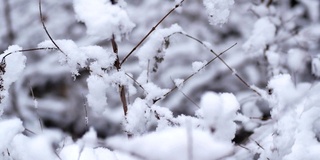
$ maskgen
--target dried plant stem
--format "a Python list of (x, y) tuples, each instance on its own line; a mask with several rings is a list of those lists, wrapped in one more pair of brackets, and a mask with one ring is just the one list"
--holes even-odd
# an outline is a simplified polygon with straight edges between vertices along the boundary
[[(122, 104), (125, 117), (127, 114), (128, 106), (126, 96), (125, 86), (119, 84), (118, 88), (119, 88), (120, 97)], [(114, 65), (118, 71), (121, 70), (121, 66), (118, 54), (118, 48), (117, 44), (115, 40), (115, 36), (113, 35), (111, 40), (111, 44), (112, 44), (113, 51), (116, 55), (116, 57), (117, 57)]]
[[(200, 108), (200, 106), (186, 94), (181, 90), (179, 88), (177, 85), (174, 86), (178, 87), (178, 91), (192, 103), (198, 108)], [(171, 79), (173, 83), (174, 84), (175, 84), (173, 79), (171, 77)]]
[(122, 65), (131, 55), (146, 39), (165, 19), (176, 9), (180, 6), (182, 5), (182, 3), (186, 0), (181, 0), (180, 3), (176, 4), (161, 20), (153, 27), (151, 29), (142, 39), (131, 51), (127, 54), (121, 62), (120, 65)]
[(173, 35), (176, 34), (180, 34), (185, 36), (193, 40), (194, 40), (203, 46), (216, 56), (236, 77), (247, 87), (251, 90), (252, 90), (257, 94), (260, 96), (262, 95), (257, 91), (252, 88), (251, 87), (232, 67), (225, 62), (223, 58), (222, 58), (210, 48), (204, 43), (200, 40), (192, 36), (182, 32), (176, 32), (168, 36), (168, 38)]
[(66, 55), (61, 49), (55, 42), (49, 33), (45, 25), (43, 16), (42, 11), (42, 9), (41, 0), (39, 0), (39, 12), (40, 20), (42, 24), (43, 28), (45, 31), (50, 40), (59, 51), (65, 55)]
[(35, 51), (42, 50), (55, 50), (58, 48), (45, 47), (43, 48), (38, 48), (24, 49), (11, 52), (5, 55), (2, 59), (1, 63), (4, 63), (6, 57), (14, 53), (23, 52)]
[[(198, 71), (190, 75), (185, 79), (184, 79), (182, 83), (185, 83), (191, 78), (198, 73), (203, 69), (205, 68), (211, 63), (223, 54), (235, 46), (238, 43), (236, 43), (234, 44), (219, 54), (215, 57), (213, 58), (209, 61), (202, 67), (199, 69), (198, 70)], [(160, 100), (166, 97), (171, 93), (177, 89), (179, 87), (177, 86), (174, 87), (169, 91), (166, 93), (160, 98), (154, 100), (153, 103), (155, 103)]]

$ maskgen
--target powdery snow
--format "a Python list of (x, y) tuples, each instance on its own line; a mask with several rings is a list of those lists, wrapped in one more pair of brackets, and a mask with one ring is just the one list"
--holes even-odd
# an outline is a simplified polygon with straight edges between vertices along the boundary
[[(86, 0), (74, 0), (74, 9), (76, 13), (78, 19), (86, 24), (87, 30), (87, 34), (98, 37), (102, 39), (111, 39), (114, 34), (116, 39), (115, 40), (120, 41), (122, 37), (127, 35), (131, 32), (135, 25), (130, 19), (126, 11), (124, 10), (123, 5), (121, 7), (119, 4), (115, 5), (111, 4), (111, 1), (107, 0), (91, 0), (90, 2)], [(122, 0), (122, 4), (125, 4), (123, 1)]]
[(211, 25), (221, 25), (227, 22), (231, 11), (230, 10), (234, 3), (234, 0), (203, 0), (203, 3), (206, 9), (208, 16), (209, 21)]
[(5, 152), (6, 148), (8, 148), (11, 142), (14, 138), (14, 137), (20, 133), (24, 130), (24, 128), (20, 119), (15, 118), (15, 119), (4, 120), (0, 120), (0, 152)]
[(204, 120), (205, 127), (214, 132), (215, 136), (221, 140), (231, 141), (232, 137), (233, 139), (236, 131), (236, 125), (234, 121), (236, 117), (236, 113), (240, 106), (234, 95), (229, 93), (218, 94), (213, 92), (208, 92), (203, 95), (201, 99), (200, 106), (201, 108), (197, 111), (197, 115)]
[(305, 66), (307, 65), (305, 65), (307, 58), (306, 60), (307, 55), (308, 57), (307, 52), (306, 52), (300, 49), (297, 49), (293, 48), (288, 51), (287, 60), (287, 64), (289, 68), (293, 72), (303, 72), (306, 67)]
[(177, 24), (174, 24), (170, 26), (172, 27), (161, 29), (156, 29), (145, 43), (145, 44), (141, 46), (141, 48), (137, 51), (136, 55), (139, 59), (139, 64), (142, 68), (147, 69), (149, 65), (150, 66), (152, 67), (156, 63), (155, 58), (156, 56), (162, 58), (165, 56), (164, 51), (166, 48), (166, 46), (164, 44), (166, 39), (165, 38), (172, 34), (176, 32), (183, 32), (182, 28)]
[[(150, 133), (141, 137), (138, 137), (125, 141), (123, 137), (115, 137), (108, 140), (107, 144), (113, 148), (136, 155), (138, 157), (142, 157), (146, 159), (160, 160), (169, 159), (188, 159), (188, 158), (200, 160), (213, 160), (217, 159), (222, 158), (226, 156), (232, 152), (232, 146), (231, 142), (228, 143), (212, 137), (212, 135), (208, 132), (197, 129), (192, 129), (190, 134), (188, 133), (186, 128), (168, 128), (168, 129), (157, 132)], [(188, 138), (188, 134), (189, 134), (193, 138)]]
[(18, 51), (22, 49), (22, 48), (16, 45), (15, 45), (8, 47), (8, 48), (0, 57), (0, 61), (6, 55), (12, 52), (15, 52), (10, 55), (9, 55), (4, 59), (5, 65), (4, 69), (5, 73), (2, 75), (0, 75), (2, 77), (3, 81), (1, 85), (3, 86), (2, 90), (0, 92), (1, 103), (0, 104), (0, 117), (2, 114), (2, 112), (5, 106), (6, 104), (7, 106), (8, 96), (8, 91), (11, 84), (19, 79), (21, 76), (25, 67), (26, 59), (26, 57), (20, 52), (16, 52)]
[(106, 92), (108, 87), (110, 87), (106, 83), (103, 78), (96, 75), (90, 75), (87, 80), (88, 84), (88, 88), (89, 92), (87, 96), (87, 100), (90, 107), (97, 113), (103, 113), (103, 112), (107, 106), (107, 101)]
[(248, 51), (246, 52), (254, 53), (259, 55), (263, 53), (261, 52), (265, 49), (266, 45), (272, 42), (275, 36), (276, 28), (274, 24), (270, 21), (268, 17), (262, 17), (264, 18), (260, 18), (254, 25), (253, 29), (252, 34), (249, 38), (243, 45), (244, 50)]
[(193, 72), (197, 72), (202, 69), (203, 69), (203, 68), (207, 63), (207, 61), (199, 62), (201, 61), (196, 61), (192, 63), (192, 66)]

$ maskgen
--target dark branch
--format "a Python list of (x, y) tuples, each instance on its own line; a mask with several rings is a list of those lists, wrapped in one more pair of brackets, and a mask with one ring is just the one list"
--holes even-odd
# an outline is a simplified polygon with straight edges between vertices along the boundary
[(148, 36), (149, 38), (149, 36), (163, 21), (177, 8), (182, 5), (182, 3), (186, 0), (181, 0), (181, 2), (179, 4), (175, 5), (175, 7), (170, 10), (157, 24), (153, 27), (151, 29), (143, 38), (131, 51), (127, 54), (120, 64), (121, 65), (125, 62), (138, 47), (145, 41)]
[(43, 17), (41, 4), (41, 0), (39, 0), (39, 12), (40, 18), (43, 28), (45, 31), (50, 40), (59, 51), (66, 55), (61, 49), (55, 42), (49, 33), (45, 25)]

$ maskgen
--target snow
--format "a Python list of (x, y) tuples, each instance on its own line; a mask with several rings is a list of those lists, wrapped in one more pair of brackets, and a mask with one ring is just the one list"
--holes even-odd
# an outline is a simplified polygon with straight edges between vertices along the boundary
[(180, 90), (183, 86), (184, 80), (182, 79), (174, 79), (174, 83), (176, 87), (177, 86)]
[(107, 89), (109, 86), (105, 83), (104, 79), (100, 77), (95, 75), (90, 75), (87, 80), (88, 84), (88, 88), (89, 92), (87, 96), (88, 105), (97, 113), (102, 113), (105, 109), (107, 106), (107, 100), (106, 93)]
[[(91, 62), (90, 69), (92, 66), (92, 72), (96, 73), (102, 73), (100, 68), (104, 68), (106, 69), (112, 66), (113, 66), (114, 62), (116, 58), (114, 54), (110, 51), (99, 46), (92, 46), (78, 47), (76, 43), (74, 41), (70, 40), (56, 40), (55, 42), (63, 52), (63, 53), (59, 52), (59, 60), (60, 64), (65, 65), (69, 67), (72, 74), (77, 75), (79, 75), (78, 69), (86, 67), (89, 60), (93, 60), (93, 62)], [(55, 47), (51, 41), (47, 40), (39, 44), (38, 47)]]
[(199, 62), (201, 61), (196, 61), (192, 63), (192, 68), (194, 72), (197, 72), (203, 68), (207, 63), (207, 61)]
[(295, 101), (300, 95), (297, 91), (291, 79), (291, 76), (287, 74), (282, 74), (284, 75), (278, 75), (274, 77), (270, 80), (268, 84), (268, 88), (272, 89), (273, 93), (271, 94), (273, 95), (272, 97), (276, 98), (277, 103), (281, 103), (280, 104), (285, 106), (288, 104), (293, 104)]
[(278, 53), (271, 51), (267, 51), (266, 54), (268, 62), (272, 67), (276, 67), (280, 65), (280, 55)]
[(268, 17), (262, 17), (264, 18), (260, 18), (254, 25), (253, 29), (252, 34), (249, 38), (243, 45), (243, 49), (251, 53), (258, 54), (258, 55), (262, 53), (262, 52), (266, 46), (267, 45), (272, 42), (275, 36), (276, 28), (274, 24), (270, 21)]
[[(4, 56), (10, 53), (12, 53), (12, 54), (7, 56), (4, 60), (5, 64), (3, 70), (4, 68), (4, 73), (0, 73), (3, 75), (0, 75), (1, 79), (0, 84), (1, 89), (0, 94), (0, 103), (1, 101), (0, 108), (0, 117), (2, 114), (2, 112), (5, 106), (8, 102), (8, 92), (10, 85), (19, 79), (22, 74), (25, 67), (26, 59), (26, 57), (20, 52), (16, 52), (18, 51), (22, 49), (22, 48), (16, 45), (12, 45), (14, 46), (9, 46), (7, 50), (0, 56), (1, 61), (2, 60)], [(3, 67), (3, 64), (1, 64), (1, 67)]]
[(178, 32), (183, 32), (182, 28), (177, 24), (173, 24), (168, 28), (160, 29), (156, 29), (145, 43), (145, 44), (141, 46), (141, 48), (137, 51), (136, 55), (139, 59), (139, 64), (141, 67), (142, 68), (147, 69), (149, 65), (150, 66), (154, 66), (155, 62), (156, 64), (155, 57), (164, 57), (164, 51), (166, 48), (163, 44), (166, 38), (167, 37), (172, 34)]
[(146, 101), (138, 98), (138, 99), (135, 100), (133, 104), (128, 106), (128, 110), (127, 115), (125, 121), (125, 130), (130, 133), (134, 135), (136, 135), (143, 134), (147, 129), (148, 118), (149, 120), (150, 118), (150, 112), (148, 107)]
[[(21, 134), (15, 137), (15, 138), (12, 143), (12, 148), (9, 148), (14, 151), (12, 156), (22, 160), (35, 159), (33, 160), (50, 159), (56, 159), (57, 157), (52, 148), (54, 143), (55, 142), (60, 140), (61, 138), (59, 133), (52, 131), (47, 131), (41, 135), (30, 138), (25, 136)], [(20, 145), (23, 144), (25, 145)]]
[(143, 87), (145, 89), (146, 97), (145, 99), (150, 100), (155, 100), (159, 98), (163, 98), (164, 94), (165, 94), (170, 90), (168, 89), (163, 89), (153, 83), (146, 83), (148, 84), (144, 84)]
[(233, 94), (227, 93), (219, 94), (212, 92), (207, 92), (202, 96), (200, 104), (201, 109), (198, 110), (197, 113), (198, 116), (204, 119), (204, 122), (207, 128), (213, 131), (218, 139), (223, 140), (231, 141), (232, 137), (233, 139), (236, 131), (236, 124), (233, 122), (236, 117), (236, 113), (240, 106), (237, 100)]
[(306, 59), (307, 53), (302, 50), (298, 49), (290, 49), (288, 52), (287, 63), (290, 70), (291, 68), (291, 71), (296, 72), (300, 72), (304, 71), (305, 67), (305, 64), (304, 66)]
[[(0, 6), (0, 17), (6, 20), (0, 26), (1, 50), (6, 50), (0, 57), (12, 52), (1, 65), (0, 81), (1, 85), (0, 118), (0, 159), (9, 160), (51, 159), (56, 160), (133, 160), (150, 159), (213, 160), (217, 159), (234, 160), (243, 159), (274, 160), (319, 159), (320, 139), (320, 92), (319, 4), (318, 0), (284, 1), (245, 1), (223, 0), (185, 1), (181, 6), (166, 18), (119, 69), (114, 66), (117, 55), (122, 60), (139, 42), (157, 22), (181, 0), (168, 1), (156, 0), (145, 1), (139, 0), (130, 1), (120, 0), (76, 0), (72, 1), (47, 1), (43, 5), (46, 26), (54, 40), (62, 51), (34, 48), (40, 42), (48, 38), (41, 28), (31, 17), (39, 16), (37, 1), (7, 1), (11, 9), (8, 13), (6, 5)], [(220, 53), (236, 42), (241, 45), (228, 50), (222, 57), (232, 68), (232, 73), (221, 62), (208, 64), (199, 74), (186, 78), (200, 70), (213, 56), (201, 44), (213, 49), (216, 53)], [(124, 87), (128, 110), (125, 116), (119, 94), (119, 85)], [(113, 52), (110, 40), (114, 34), (119, 48), (118, 55)], [(57, 47), (48, 40), (39, 44), (38, 47)], [(176, 32), (182, 32), (201, 40), (200, 44), (184, 35)], [(247, 89), (235, 76), (239, 76), (251, 86)], [(9, 34), (10, 26), (6, 18), (10, 18), (13, 36)], [(18, 44), (29, 51), (20, 52), (21, 47), (12, 44)], [(177, 91), (169, 92), (174, 87), (184, 92)], [(77, 19), (75, 19), (72, 9), (74, 9)], [(189, 83), (182, 83), (187, 78)]]
[(24, 128), (20, 119), (14, 118), (16, 119), (0, 120), (0, 126), (1, 130), (0, 131), (0, 152), (5, 152), (5, 149), (9, 147), (9, 145), (14, 138), (14, 137), (20, 133), (24, 130)]
[[(74, 9), (78, 19), (86, 24), (87, 30), (87, 34), (92, 36), (96, 36), (102, 39), (111, 39), (113, 34), (117, 41), (121, 41), (121, 38), (128, 35), (132, 30), (136, 26), (130, 19), (127, 13), (122, 6), (118, 4), (113, 6), (109, 0), (91, 0), (89, 4), (87, 0), (74, 0)], [(123, 2), (122, 0), (122, 4), (126, 4)]]
[[(188, 139), (187, 130), (184, 128), (168, 128), (167, 130), (163, 130), (159, 132), (155, 133), (150, 133), (142, 137), (138, 137), (124, 141), (122, 137), (115, 137), (108, 140), (107, 144), (113, 148), (137, 155), (146, 159), (162, 160), (163, 159), (187, 159), (189, 158), (201, 160), (212, 160), (221, 158), (227, 155), (232, 152), (232, 147), (231, 143), (227, 143), (214, 138), (212, 136), (210, 133), (197, 129), (193, 129), (191, 134), (192, 140)], [(188, 157), (189, 153), (187, 152), (192, 152), (192, 157)], [(190, 149), (187, 148), (190, 147)]]
[(230, 9), (234, 3), (234, 0), (203, 0), (203, 3), (206, 9), (208, 16), (209, 21), (211, 25), (221, 25), (227, 22), (231, 11), (230, 10)]

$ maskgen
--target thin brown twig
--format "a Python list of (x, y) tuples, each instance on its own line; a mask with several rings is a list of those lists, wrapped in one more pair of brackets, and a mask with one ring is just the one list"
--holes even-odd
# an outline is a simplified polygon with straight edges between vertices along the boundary
[(42, 7), (41, 2), (41, 0), (39, 0), (39, 12), (40, 20), (42, 24), (43, 28), (45, 31), (50, 40), (54, 45), (57, 49), (65, 55), (66, 55), (61, 49), (55, 42), (49, 33), (45, 25), (44, 19), (43, 18), (42, 9), (41, 5)]
[[(122, 104), (125, 117), (127, 114), (128, 106), (126, 96), (125, 86), (120, 84), (117, 86), (119, 87), (120, 97)], [(115, 40), (115, 36), (113, 35), (112, 34), (111, 45), (112, 43), (113, 52), (115, 53), (117, 58), (114, 65), (119, 72), (121, 70), (121, 66), (120, 61), (118, 54), (118, 48), (117, 44)]]
[[(235, 46), (238, 43), (236, 43), (234, 44), (219, 54), (215, 57), (213, 58), (202, 67), (199, 69), (198, 70), (198, 71), (190, 75), (185, 79), (184, 79), (182, 83), (185, 83), (191, 78), (198, 73), (203, 69), (206, 67), (216, 59), (223, 54)], [(178, 88), (176, 85), (175, 87), (174, 87), (160, 98), (154, 100), (153, 103), (155, 103), (160, 100), (164, 98), (161, 98), (163, 97), (167, 97), (167, 96)]]
[(223, 58), (222, 58), (204, 43), (200, 40), (188, 34), (181, 32), (176, 32), (168, 36), (169, 37), (174, 35), (175, 34), (180, 34), (185, 36), (193, 40), (194, 40), (199, 43), (207, 49), (217, 57), (237, 78), (247, 87), (251, 90), (252, 90), (257, 94), (260, 96), (261, 96), (261, 94), (255, 90), (251, 88), (249, 84), (235, 71), (232, 67), (225, 62)]
[(134, 81), (134, 84), (135, 82), (137, 86), (138, 85), (145, 93), (146, 91), (142, 85), (130, 75), (127, 73), (125, 73), (128, 77)]
[(14, 53), (23, 52), (35, 51), (42, 50), (55, 50), (58, 48), (45, 47), (43, 48), (37, 48), (25, 49), (13, 51), (5, 55), (2, 59), (1, 63), (4, 63), (6, 57)]
[[(35, 111), (39, 122), (41, 131), (43, 131), (43, 124), (38, 112), (37, 105), (36, 107), (37, 104), (33, 104), (35, 105), (34, 108), (35, 106)], [(33, 89), (29, 83), (29, 87), (31, 94), (32, 98), (34, 102), (35, 103), (37, 103), (36, 100), (33, 90)]]
[[(178, 87), (178, 91), (192, 103), (198, 108), (200, 108), (200, 106), (193, 100), (181, 90), (179, 88), (177, 85), (174, 85)], [(173, 79), (171, 77), (172, 82), (175, 84)]]
[(121, 62), (120, 65), (122, 65), (131, 55), (146, 39), (165, 19), (176, 9), (180, 6), (182, 5), (182, 3), (186, 0), (181, 0), (180, 3), (176, 4), (161, 20), (153, 27), (151, 29), (142, 39), (131, 51), (127, 54)]

